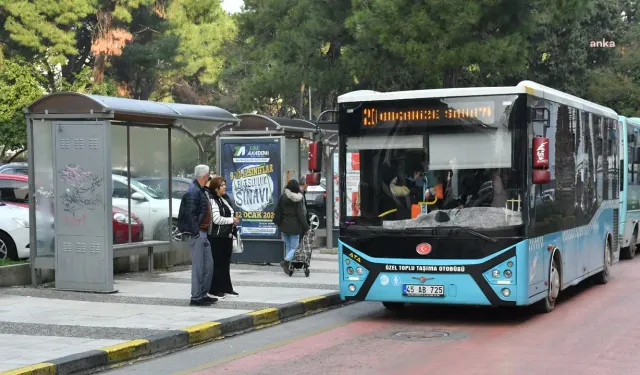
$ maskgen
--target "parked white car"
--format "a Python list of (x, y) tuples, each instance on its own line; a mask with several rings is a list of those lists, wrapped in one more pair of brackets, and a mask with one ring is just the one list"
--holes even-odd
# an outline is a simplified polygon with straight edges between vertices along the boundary
[[(131, 181), (131, 212), (139, 218), (145, 227), (144, 240), (168, 240), (169, 230), (175, 240), (179, 240), (179, 236), (177, 228), (177, 220), (181, 201), (178, 199), (172, 199), (172, 213), (169, 213), (169, 200), (162, 194), (132, 178)], [(128, 200), (129, 196), (127, 186), (127, 176), (112, 175), (113, 186), (112, 197), (112, 206), (128, 211)]]
[(15, 260), (29, 258), (30, 254), (29, 243), (29, 209), (22, 207), (0, 203), (0, 262), (6, 259)]

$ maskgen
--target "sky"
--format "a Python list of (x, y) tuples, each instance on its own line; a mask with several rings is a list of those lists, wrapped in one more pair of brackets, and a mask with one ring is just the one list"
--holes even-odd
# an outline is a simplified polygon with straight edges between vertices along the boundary
[(243, 4), (243, 0), (223, 0), (222, 2), (222, 6), (225, 11), (232, 13), (240, 12), (241, 8)]

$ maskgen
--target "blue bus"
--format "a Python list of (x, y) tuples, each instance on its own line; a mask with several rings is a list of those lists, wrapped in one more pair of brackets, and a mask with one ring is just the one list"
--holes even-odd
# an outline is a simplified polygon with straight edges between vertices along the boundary
[(621, 146), (620, 160), (621, 172), (621, 181), (619, 227), (621, 252), (620, 257), (623, 259), (634, 259), (638, 243), (638, 235), (640, 216), (640, 118), (628, 118), (620, 115), (621, 134), (626, 135), (620, 138)]
[(609, 281), (612, 265), (619, 260), (618, 229), (620, 180), (619, 129), (618, 115), (613, 110), (530, 81), (524, 81), (512, 87), (460, 88), (393, 92), (357, 91), (341, 95), (338, 100), (339, 154), (339, 259), (340, 295), (343, 300), (380, 301), (389, 309), (398, 309), (409, 303), (500, 306), (532, 306), (542, 312), (552, 312), (560, 292), (590, 277), (603, 284)]

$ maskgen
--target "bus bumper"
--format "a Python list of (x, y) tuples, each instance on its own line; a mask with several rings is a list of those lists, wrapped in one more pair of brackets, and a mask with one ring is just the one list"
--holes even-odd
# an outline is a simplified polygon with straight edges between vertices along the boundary
[(339, 241), (340, 295), (343, 300), (417, 303), (432, 304), (504, 306), (529, 305), (528, 295), (527, 262), (516, 263), (516, 252), (525, 251), (519, 259), (526, 259), (527, 243), (526, 241), (481, 259), (473, 260), (435, 260), (370, 258), (357, 250)]

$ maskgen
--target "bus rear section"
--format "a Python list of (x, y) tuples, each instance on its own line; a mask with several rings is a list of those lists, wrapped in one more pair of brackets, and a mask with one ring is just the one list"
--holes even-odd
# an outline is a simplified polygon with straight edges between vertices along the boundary
[(354, 93), (345, 95), (339, 109), (340, 152), (340, 236), (339, 240), (340, 290), (342, 299), (379, 301), (390, 307), (408, 303), (513, 306), (536, 304), (544, 311), (551, 311), (561, 290), (592, 276), (606, 284), (612, 265), (618, 258), (619, 153), (617, 114), (608, 109), (527, 81), (515, 87), (435, 90), (395, 93)]
[(620, 161), (621, 170), (620, 171), (621, 181), (619, 227), (621, 253), (620, 256), (623, 259), (632, 259), (636, 256), (637, 247), (640, 242), (639, 238), (640, 214), (640, 118), (628, 118), (620, 115), (621, 134), (620, 141), (621, 146)]

